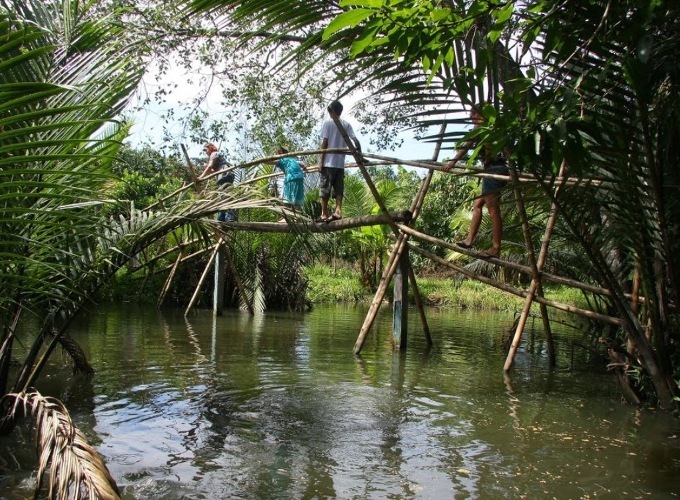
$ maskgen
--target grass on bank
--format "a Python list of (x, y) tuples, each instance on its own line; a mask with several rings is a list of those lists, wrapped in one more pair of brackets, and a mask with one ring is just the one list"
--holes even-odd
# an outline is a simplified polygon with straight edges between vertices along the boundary
[[(473, 280), (458, 280), (446, 278), (417, 277), (418, 286), (423, 302), (430, 306), (477, 309), (484, 310), (515, 311), (523, 307), (525, 299)], [(308, 298), (312, 303), (349, 302), (359, 302), (372, 300), (374, 293), (362, 287), (359, 273), (346, 267), (335, 267), (327, 265), (316, 264), (306, 268), (306, 276), (308, 280)], [(546, 297), (559, 302), (579, 307), (590, 308), (579, 290), (562, 286), (545, 286)], [(391, 284), (385, 299), (392, 301), (392, 289)], [(532, 307), (538, 312), (538, 304), (534, 303)]]

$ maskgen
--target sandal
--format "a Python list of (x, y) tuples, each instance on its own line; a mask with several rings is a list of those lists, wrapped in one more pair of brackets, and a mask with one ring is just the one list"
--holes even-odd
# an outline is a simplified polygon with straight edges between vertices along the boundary
[(329, 218), (322, 216), (321, 216), (314, 220), (315, 223), (325, 223), (329, 221)]
[(468, 250), (473, 248), (473, 245), (469, 245), (463, 241), (459, 241), (455, 243), (455, 245), (464, 249), (468, 249)]
[(331, 222), (335, 221), (343, 219), (342, 218), (340, 215), (334, 214), (327, 219), (326, 218), (326, 222)]
[(480, 252), (479, 255), (480, 258), (499, 258), (499, 253), (495, 252), (492, 250), (485, 250), (487, 251)]

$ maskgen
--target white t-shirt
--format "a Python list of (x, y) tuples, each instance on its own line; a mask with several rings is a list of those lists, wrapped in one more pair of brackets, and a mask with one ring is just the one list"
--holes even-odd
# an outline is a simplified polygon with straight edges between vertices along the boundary
[[(340, 148), (345, 149), (348, 147), (337, 126), (332, 119), (328, 119), (323, 123), (322, 130), (322, 139), (327, 139), (328, 143), (327, 147), (330, 149), (336, 149)], [(324, 167), (333, 168), (344, 168), (345, 164), (345, 154), (339, 153), (326, 153), (324, 160)], [(351, 140), (356, 138), (356, 137), (352, 127), (348, 122), (340, 118), (340, 121)]]

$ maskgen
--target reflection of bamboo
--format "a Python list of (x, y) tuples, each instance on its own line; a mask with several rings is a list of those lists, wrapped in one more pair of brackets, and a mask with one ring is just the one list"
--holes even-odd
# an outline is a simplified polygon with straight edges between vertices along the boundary
[(512, 385), (512, 381), (508, 373), (504, 371), (504, 383), (506, 387), (506, 392), (508, 396), (509, 400), (509, 414), (513, 421), (513, 428), (519, 431), (522, 429), (521, 422), (518, 411), (520, 406), (519, 405), (520, 400), (516, 396)]

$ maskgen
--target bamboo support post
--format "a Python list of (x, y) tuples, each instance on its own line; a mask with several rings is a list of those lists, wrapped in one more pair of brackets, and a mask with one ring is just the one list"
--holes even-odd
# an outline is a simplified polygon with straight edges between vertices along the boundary
[(394, 276), (393, 324), (393, 346), (399, 350), (405, 350), (407, 346), (408, 332), (408, 271), (409, 267), (408, 260), (408, 250), (406, 249), (398, 260), (397, 269)]
[[(545, 258), (540, 262), (536, 262), (536, 255), (532, 241), (524, 199), (517, 180), (517, 171), (514, 165), (510, 165), (510, 178), (512, 182), (515, 199), (522, 223), (522, 230), (532, 276), (527, 298), (522, 309), (503, 370), (507, 372), (513, 364), (531, 308), (532, 303), (535, 295), (543, 296), (543, 287), (541, 281), (541, 272), (545, 263)], [(548, 307), (544, 304), (539, 304), (548, 348), (548, 358), (550, 366), (555, 366), (555, 345), (553, 341), (548, 314)], [(542, 249), (546, 248), (547, 257), (547, 245), (550, 241), (557, 214), (557, 211), (553, 205), (544, 236)], [(560, 175), (564, 174), (564, 161), (560, 170)]]
[[(329, 109), (329, 113), (346, 143), (372, 194), (382, 213), (387, 216), (388, 220), (387, 222), (397, 238), (400, 234), (395, 221), (389, 216), (389, 212), (371, 178), (365, 167), (363, 157), (353, 144), (340, 120), (338, 115)], [(365, 338), (365, 333), (360, 345), (358, 339), (355, 345), (354, 352), (358, 353)], [(394, 258), (393, 266), (398, 265), (398, 261), (402, 258), (400, 254), (399, 258)], [(374, 309), (374, 315), (376, 315), (379, 308), (379, 303)], [(384, 286), (382, 294), (383, 296), (388, 286)], [(414, 287), (414, 293), (418, 293), (418, 289)], [(371, 325), (373, 320), (370, 320)], [(362, 331), (365, 329), (362, 326)]]
[(253, 315), (255, 314), (253, 305), (246, 292), (237, 269), (229, 251), (225, 248), (224, 255), (227, 265), (242, 298), (245, 303), (250, 314)]
[[(363, 324), (355, 344), (353, 352), (357, 354), (361, 351), (367, 335), (376, 317), (383, 299), (389, 283), (396, 269), (396, 263), (399, 258), (406, 247), (409, 236), (400, 230), (396, 243), (389, 258), (377, 290)], [(434, 170), (429, 170), (412, 205), (411, 210), (412, 215), (411, 224), (417, 219), (421, 207), (423, 203), (434, 173)], [(428, 344), (432, 345), (432, 340), (425, 316), (414, 273), (411, 269), (409, 274), (409, 278), (414, 289), (414, 295), (424, 329)], [(441, 146), (442, 140), (441, 138), (435, 148), (433, 155), (433, 161), (438, 158)], [(446, 126), (444, 123), (441, 129), (441, 135), (443, 136)], [(413, 280), (410, 276), (413, 273)]]
[(223, 248), (219, 250), (217, 253), (214, 263), (214, 280), (213, 303), (213, 314), (220, 317), (223, 313), (224, 303), (224, 293), (225, 273), (223, 261), (225, 257)]
[(160, 308), (170, 287), (170, 285), (173, 279), (177, 269), (182, 260), (183, 255), (181, 249), (180, 250), (170, 272), (164, 284), (158, 299), (155, 307)]
[[(233, 277), (238, 290), (251, 315), (254, 315), (254, 308), (245, 291), (237, 269), (226, 246), (226, 243), (223, 237), (216, 228), (213, 232), (218, 242), (216, 249), (218, 252), (222, 246), (222, 255), (224, 256), (230, 271)], [(181, 147), (188, 165), (193, 182), (194, 189), (197, 193), (201, 193), (201, 188), (198, 183), (199, 179), (196, 173), (186, 148), (182, 143)], [(193, 304), (207, 273), (207, 270), (212, 262), (216, 257), (214, 251), (199, 282), (199, 284), (185, 313), (187, 315)], [(237, 167), (231, 167), (230, 170), (232, 170)]]
[(217, 244), (214, 246), (214, 250), (210, 257), (208, 262), (198, 282), (189, 304), (186, 309), (184, 315), (186, 318), (197, 299), (203, 284), (207, 276), (211, 266), (217, 255), (219, 251), (222, 244), (222, 240), (219, 240)]
[[(513, 364), (530, 309), (535, 294), (543, 297), (541, 278), (541, 273), (547, 259), (548, 251), (558, 212), (557, 205), (553, 200), (538, 259), (536, 259), (528, 232), (528, 222), (526, 230), (527, 248), (530, 252), (530, 261), (532, 269), (532, 279), (524, 306), (504, 365), (504, 371), (508, 372)], [(545, 304), (540, 304), (542, 317), (548, 343), (550, 365), (554, 367), (556, 363), (554, 349), (554, 345), (547, 316), (547, 309)], [(515, 193), (518, 198), (518, 206), (521, 206), (521, 211), (526, 218), (526, 214), (520, 193)], [(566, 170), (566, 163), (564, 159), (560, 168), (559, 176), (563, 176)], [(554, 199), (558, 199), (562, 186), (555, 187)], [(516, 174), (513, 169), (511, 175)]]

